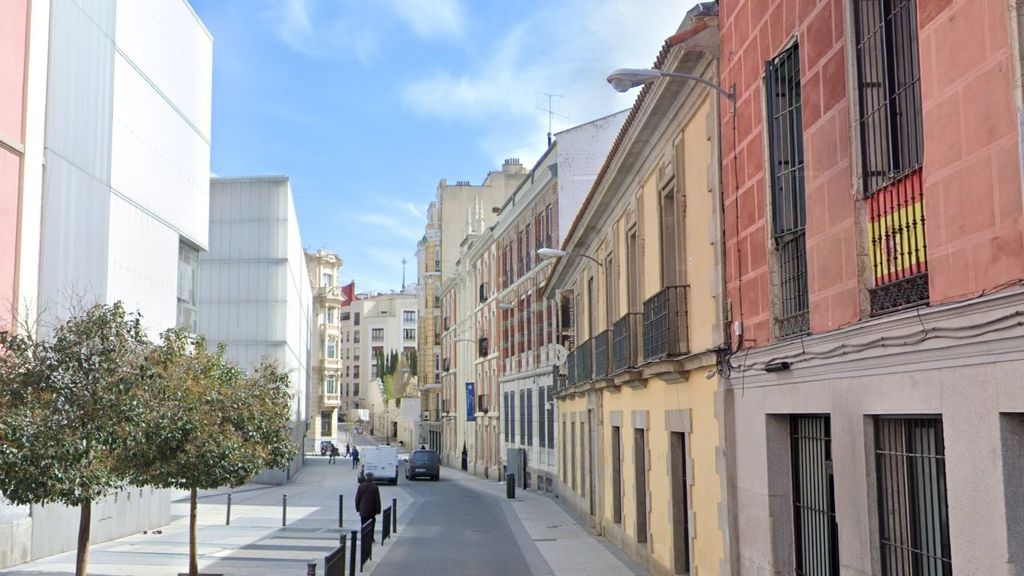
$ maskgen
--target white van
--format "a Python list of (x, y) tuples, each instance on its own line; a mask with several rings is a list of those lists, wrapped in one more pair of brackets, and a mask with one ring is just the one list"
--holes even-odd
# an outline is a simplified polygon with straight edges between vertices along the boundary
[(359, 476), (359, 481), (362, 482), (365, 474), (372, 473), (376, 482), (389, 482), (396, 485), (398, 481), (398, 456), (396, 447), (382, 446), (366, 447), (359, 451), (361, 464)]

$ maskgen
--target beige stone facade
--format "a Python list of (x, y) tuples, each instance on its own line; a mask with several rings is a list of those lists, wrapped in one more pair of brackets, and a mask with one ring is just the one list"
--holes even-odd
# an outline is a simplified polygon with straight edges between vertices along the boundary
[(349, 399), (342, 396), (342, 378), (344, 366), (341, 350), (342, 343), (341, 318), (342, 307), (346, 304), (345, 297), (339, 282), (339, 274), (344, 262), (336, 253), (321, 249), (314, 253), (306, 253), (306, 262), (314, 297), (314, 328), (312, 336), (312, 354), (308, 395), (310, 407), (310, 423), (308, 436), (313, 439), (313, 449), (318, 450), (321, 441), (337, 441), (339, 434), (339, 420), (343, 421)]

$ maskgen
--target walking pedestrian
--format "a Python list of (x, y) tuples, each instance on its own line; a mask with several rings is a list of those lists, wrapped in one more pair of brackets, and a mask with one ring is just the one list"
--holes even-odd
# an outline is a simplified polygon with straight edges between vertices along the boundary
[(355, 497), (355, 503), (356, 509), (360, 516), (361, 522), (361, 526), (365, 527), (362, 534), (363, 538), (370, 537), (371, 541), (374, 541), (375, 516), (381, 512), (381, 505), (379, 489), (374, 481), (374, 477), (372, 473), (367, 473), (363, 483), (359, 485)]
[(339, 450), (336, 446), (332, 444), (330, 449), (330, 453), (329, 464), (336, 464), (336, 460), (339, 454)]
[(357, 468), (359, 461), (359, 452), (357, 447), (353, 447), (351, 452), (352, 462), (352, 468), (355, 469)]
[(347, 458), (349, 458), (351, 454), (350, 444), (346, 442), (345, 451), (345, 455), (343, 455)]

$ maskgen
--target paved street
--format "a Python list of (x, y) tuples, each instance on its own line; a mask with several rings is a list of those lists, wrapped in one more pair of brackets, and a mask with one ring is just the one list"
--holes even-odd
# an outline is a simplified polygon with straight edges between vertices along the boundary
[[(400, 480), (398, 486), (381, 486), (382, 504), (387, 507), (396, 498), (399, 512), (399, 532), (383, 546), (374, 547), (374, 558), (363, 573), (384, 576), (404, 574), (454, 576), (483, 574), (548, 576), (585, 574), (599, 576), (646, 574), (601, 539), (595, 538), (550, 498), (530, 491), (519, 491), (515, 500), (504, 499), (504, 484), (484, 480), (444, 467), (440, 482)], [(304, 575), (309, 561), (318, 561), (317, 574), (324, 574), (323, 558), (336, 547), (340, 535), (358, 527), (352, 499), (357, 477), (348, 460), (340, 459), (336, 465), (329, 465), (326, 457), (308, 457), (300, 474), (287, 486), (248, 485), (233, 491), (231, 525), (225, 526), (227, 494), (214, 490), (201, 498), (199, 509), (199, 564), (203, 573), (237, 576)], [(90, 574), (97, 576), (174, 576), (187, 568), (188, 528), (186, 499), (172, 502), (173, 523), (159, 530), (92, 546), (90, 554)], [(64, 576), (74, 574), (74, 551), (3, 570), (4, 575)], [(344, 531), (337, 528), (337, 494), (344, 494)], [(281, 527), (281, 506), (283, 494), (288, 496), (287, 527)], [(357, 439), (361, 446), (375, 443), (366, 436)]]

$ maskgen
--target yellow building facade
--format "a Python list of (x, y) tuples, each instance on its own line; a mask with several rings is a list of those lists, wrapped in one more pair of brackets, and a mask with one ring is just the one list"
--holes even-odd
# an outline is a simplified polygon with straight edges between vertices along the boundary
[[(545, 293), (569, 309), (560, 315), (575, 331), (557, 395), (560, 494), (602, 535), (657, 574), (728, 574), (724, 397), (718, 362), (727, 338), (723, 309), (722, 217), (718, 151), (718, 107), (730, 103), (707, 87), (689, 81), (663, 80), (643, 89), (562, 247), (568, 254), (559, 259)], [(688, 16), (674, 46), (667, 43), (655, 64), (659, 69), (700, 76), (717, 84), (717, 15)]]

